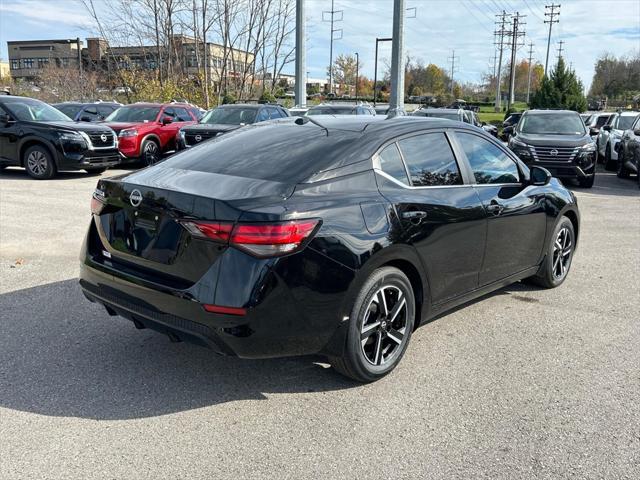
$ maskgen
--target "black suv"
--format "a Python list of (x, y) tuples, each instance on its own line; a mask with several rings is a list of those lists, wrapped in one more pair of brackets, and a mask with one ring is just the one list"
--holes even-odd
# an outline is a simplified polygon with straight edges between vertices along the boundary
[(589, 188), (593, 186), (595, 175), (595, 158), (596, 146), (579, 114), (573, 111), (563, 110), (530, 110), (523, 113), (522, 117), (515, 128), (509, 142), (509, 147), (528, 165), (538, 165), (544, 167), (557, 177), (578, 179), (580, 186)]
[(220, 106), (206, 113), (197, 124), (183, 127), (179, 130), (176, 144), (178, 149), (189, 148), (204, 141), (246, 125), (274, 119), (285, 118), (290, 116), (289, 112), (281, 106), (273, 104), (231, 104)]
[(50, 179), (60, 170), (76, 170), (83, 169), (91, 173), (102, 173), (109, 166), (117, 165), (121, 159), (117, 146), (117, 135), (107, 126), (75, 122), (58, 110), (43, 102), (29, 98), (13, 96), (1, 96), (0, 101), (0, 169), (12, 165), (24, 167), (29, 175), (36, 179)]
[(122, 106), (121, 104), (114, 102), (94, 102), (90, 103), (68, 102), (64, 102), (62, 103), (52, 104), (52, 106), (59, 110), (73, 120), (77, 121), (94, 122), (104, 121), (111, 113)]

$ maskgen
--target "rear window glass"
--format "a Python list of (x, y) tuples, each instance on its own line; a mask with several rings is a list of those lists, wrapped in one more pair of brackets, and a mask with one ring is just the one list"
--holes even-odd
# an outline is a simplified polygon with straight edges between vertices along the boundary
[(397, 145), (395, 143), (388, 146), (378, 154), (381, 169), (386, 173), (404, 184), (409, 185), (407, 174), (401, 157), (400, 156)]
[(462, 184), (462, 179), (454, 155), (444, 133), (430, 133), (411, 137), (400, 140), (398, 144), (405, 160), (413, 186), (438, 186)]
[[(333, 132), (328, 138), (323, 130), (314, 125), (306, 126), (261, 123), (242, 128), (206, 142), (194, 148), (182, 151), (163, 162), (167, 167), (282, 182), (300, 182), (336, 163), (337, 160), (348, 161), (350, 155), (357, 155), (359, 150), (352, 154), (351, 150), (357, 149), (356, 134), (349, 132)], [(354, 161), (363, 159), (357, 156)]]

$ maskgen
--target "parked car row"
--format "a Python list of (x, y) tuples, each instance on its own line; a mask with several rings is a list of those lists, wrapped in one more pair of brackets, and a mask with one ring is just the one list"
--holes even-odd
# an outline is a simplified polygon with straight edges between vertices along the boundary
[(498, 137), (498, 129), (494, 126), (480, 121), (477, 113), (473, 110), (458, 108), (435, 108), (423, 107), (412, 112), (412, 116), (436, 118), (440, 118), (463, 122), (477, 127), (485, 131), (494, 137)]

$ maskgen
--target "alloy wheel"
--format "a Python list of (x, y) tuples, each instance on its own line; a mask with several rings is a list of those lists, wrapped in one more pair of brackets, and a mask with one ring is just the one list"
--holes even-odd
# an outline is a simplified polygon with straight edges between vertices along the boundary
[(144, 152), (145, 161), (147, 165), (151, 165), (155, 164), (158, 160), (159, 149), (156, 143), (151, 141), (145, 145)]
[(571, 234), (568, 228), (564, 227), (558, 232), (553, 248), (553, 254), (552, 258), (553, 262), (552, 267), (553, 275), (555, 280), (560, 280), (565, 277), (568, 271), (571, 260), (572, 252), (573, 248)]
[(27, 165), (30, 171), (37, 176), (45, 175), (48, 165), (48, 160), (46, 156), (42, 151), (34, 150), (28, 155), (27, 160)]
[(402, 351), (402, 347), (407, 338), (406, 332), (407, 324), (407, 306), (405, 296), (400, 288), (388, 285), (380, 288), (371, 299), (362, 322), (360, 336), (362, 352), (369, 363), (378, 366), (388, 363), (397, 353)]

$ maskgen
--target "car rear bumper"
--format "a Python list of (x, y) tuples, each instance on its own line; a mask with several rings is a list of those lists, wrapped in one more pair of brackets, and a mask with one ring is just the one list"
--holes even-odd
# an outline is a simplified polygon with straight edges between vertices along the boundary
[[(263, 260), (252, 268), (238, 268), (247, 262), (246, 254), (232, 250), (218, 268), (213, 268), (198, 282), (188, 289), (172, 289), (122, 271), (88, 251), (85, 245), (81, 258), (80, 285), (88, 300), (102, 304), (110, 315), (118, 315), (133, 321), (138, 328), (145, 327), (167, 334), (171, 339), (185, 341), (208, 347), (218, 354), (250, 358), (263, 358), (334, 352), (344, 346), (343, 336), (338, 339), (338, 332), (344, 332), (345, 315), (342, 311), (349, 287), (355, 276), (355, 272), (335, 262), (326, 266), (327, 258), (310, 249), (277, 260)], [(202, 304), (212, 304), (246, 309), (246, 315), (230, 315), (206, 312)], [(310, 285), (312, 281), (320, 285), (332, 287), (319, 292)], [(246, 257), (241, 260), (233, 255)], [(323, 277), (319, 282), (317, 276)]]

